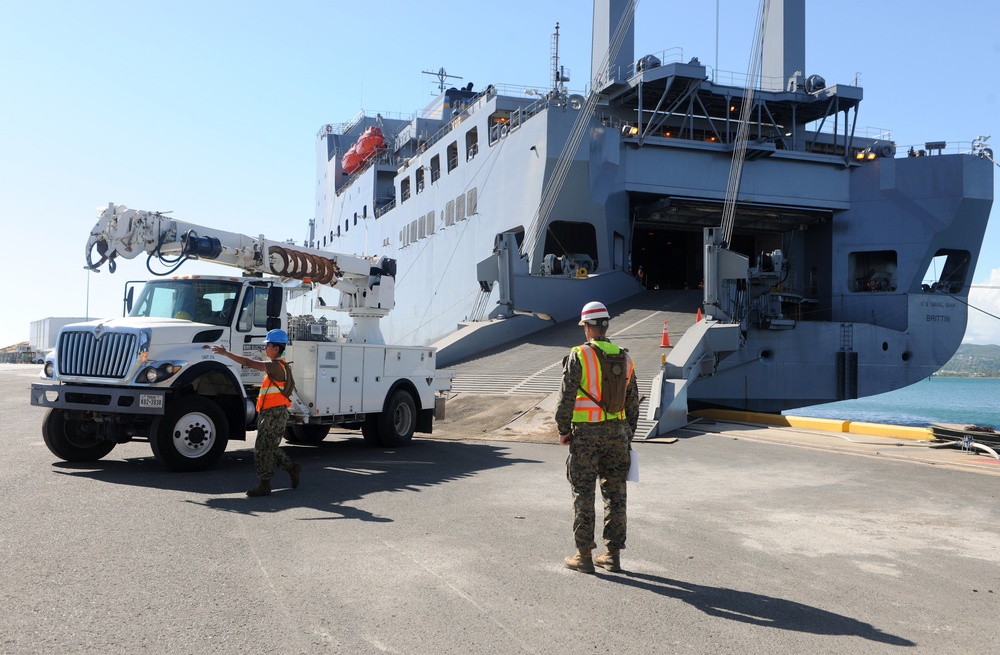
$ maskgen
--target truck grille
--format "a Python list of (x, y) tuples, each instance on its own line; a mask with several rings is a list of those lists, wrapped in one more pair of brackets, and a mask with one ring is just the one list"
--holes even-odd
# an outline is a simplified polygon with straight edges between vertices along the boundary
[(110, 378), (124, 378), (136, 356), (137, 346), (136, 334), (128, 333), (107, 332), (98, 339), (92, 332), (82, 331), (64, 331), (59, 337), (57, 350), (59, 370), (62, 375)]

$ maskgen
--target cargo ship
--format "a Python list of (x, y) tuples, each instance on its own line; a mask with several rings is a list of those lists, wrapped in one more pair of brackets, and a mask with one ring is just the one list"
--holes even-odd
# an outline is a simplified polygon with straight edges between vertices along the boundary
[[(613, 303), (660, 289), (703, 289), (702, 319), (673, 344), (654, 384), (650, 404), (661, 431), (677, 424), (692, 406), (771, 412), (890, 391), (923, 379), (944, 365), (960, 345), (966, 327), (968, 295), (993, 200), (993, 156), (983, 136), (962, 144), (932, 142), (901, 149), (887, 132), (874, 134), (857, 127), (863, 89), (855, 84), (835, 84), (805, 69), (805, 0), (772, 1), (760, 18), (759, 63), (744, 76), (723, 75), (676, 48), (646, 55), (634, 52), (635, 2), (595, 0), (591, 76), (585, 90), (572, 92), (558, 56), (558, 24), (552, 40), (549, 89), (496, 85), (448, 87), (442, 68), (440, 95), (407, 119), (362, 112), (344, 123), (322, 125), (317, 135), (316, 216), (309, 222), (309, 246), (396, 259), (396, 309), (382, 324), (387, 342), (437, 345), (444, 365), (575, 316), (587, 300)], [(308, 300), (316, 308), (337, 303), (328, 289)]]

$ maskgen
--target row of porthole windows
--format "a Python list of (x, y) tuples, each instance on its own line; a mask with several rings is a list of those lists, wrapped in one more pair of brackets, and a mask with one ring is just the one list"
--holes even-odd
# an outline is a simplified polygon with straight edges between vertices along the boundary
[[(478, 212), (477, 187), (473, 187), (467, 192), (461, 194), (454, 199), (447, 202), (442, 213), (442, 227), (451, 226)], [(435, 232), (437, 228), (436, 212), (432, 211), (403, 226), (399, 234), (400, 246), (404, 247)]]
[[(335, 237), (341, 236), (341, 228), (339, 224), (335, 230), (331, 230), (328, 238), (325, 234), (322, 240), (322, 246), (324, 247), (331, 243)], [(358, 212), (354, 212), (353, 221), (349, 218), (344, 220), (343, 232), (346, 233), (351, 225), (357, 225), (359, 214)], [(367, 205), (364, 205), (360, 216), (362, 219), (367, 218)]]

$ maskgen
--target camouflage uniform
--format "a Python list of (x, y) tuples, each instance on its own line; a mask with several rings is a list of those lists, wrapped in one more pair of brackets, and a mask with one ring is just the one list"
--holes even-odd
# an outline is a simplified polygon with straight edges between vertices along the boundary
[(254, 458), (257, 475), (260, 481), (270, 481), (274, 474), (274, 467), (278, 466), (286, 471), (291, 471), (293, 464), (290, 458), (279, 447), (285, 432), (288, 419), (288, 409), (284, 405), (263, 410), (258, 417), (258, 426), (254, 452)]
[[(560, 398), (555, 415), (557, 427), (561, 435), (572, 432), (567, 463), (567, 478), (570, 483), (574, 500), (574, 532), (577, 549), (591, 550), (597, 547), (594, 540), (595, 512), (595, 481), (599, 481), (604, 502), (605, 515), (603, 538), (608, 549), (624, 549), (626, 539), (626, 479), (630, 464), (630, 443), (637, 427), (639, 404), (637, 384), (634, 373), (628, 381), (625, 403), (625, 418), (591, 423), (572, 422), (573, 410), (583, 371), (579, 358), (571, 354), (565, 358)], [(594, 340), (609, 341), (602, 337)]]

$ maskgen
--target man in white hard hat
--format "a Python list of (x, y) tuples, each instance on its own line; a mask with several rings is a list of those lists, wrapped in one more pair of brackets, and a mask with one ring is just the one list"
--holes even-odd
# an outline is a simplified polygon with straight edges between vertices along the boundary
[[(630, 443), (637, 427), (639, 399), (633, 364), (626, 351), (609, 341), (606, 336), (610, 319), (607, 309), (601, 302), (589, 302), (582, 308), (580, 325), (584, 327), (587, 343), (575, 347), (565, 359), (560, 399), (555, 414), (560, 443), (569, 446), (567, 473), (574, 500), (574, 520), (573, 527), (577, 553), (563, 560), (566, 567), (580, 572), (593, 573), (597, 565), (614, 572), (621, 570), (620, 552), (626, 545), (626, 480), (630, 463)], [(599, 479), (605, 511), (603, 537), (608, 550), (593, 557), (595, 521), (595, 484)]]

